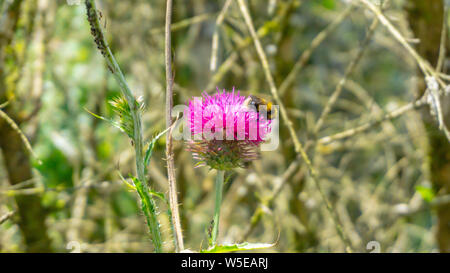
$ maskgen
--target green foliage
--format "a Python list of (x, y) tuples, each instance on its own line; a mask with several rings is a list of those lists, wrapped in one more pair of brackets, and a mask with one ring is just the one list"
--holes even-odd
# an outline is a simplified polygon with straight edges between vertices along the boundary
[(426, 202), (431, 202), (435, 197), (435, 193), (432, 188), (426, 187), (419, 185), (417, 187), (416, 185), (416, 190)]
[(335, 2), (337, 1), (333, 0), (323, 0), (319, 1), (316, 2), (318, 2), (324, 7), (331, 10), (336, 8), (336, 4)]
[(139, 209), (138, 204), (137, 204), (135, 199), (132, 195), (125, 191), (119, 191), (113, 195), (113, 204), (112, 204), (115, 210), (118, 215), (122, 215), (128, 217), (133, 217)]
[(44, 178), (43, 180), (46, 187), (51, 188), (68, 188), (73, 186), (72, 180), (73, 170), (70, 163), (61, 151), (51, 144), (50, 143), (46, 143), (45, 151), (41, 152), (40, 157), (43, 163), (41, 164), (36, 164), (35, 167)]
[(216, 245), (205, 250), (202, 250), (199, 252), (204, 253), (223, 253), (240, 251), (244, 251), (261, 249), (265, 249), (273, 247), (276, 244), (260, 243), (253, 243), (243, 242), (245, 243), (236, 244), (232, 244)]

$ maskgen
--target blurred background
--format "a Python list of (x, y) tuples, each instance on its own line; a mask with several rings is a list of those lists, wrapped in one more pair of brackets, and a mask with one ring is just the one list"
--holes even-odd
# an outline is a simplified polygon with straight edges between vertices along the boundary
[[(426, 84), (416, 59), (362, 0), (247, 0), (247, 6), (269, 62), (271, 73), (295, 130), (317, 170), (320, 184), (338, 216), (345, 234), (357, 252), (449, 252), (450, 245), (450, 144), (427, 103), (414, 106), (413, 102), (425, 93)], [(136, 193), (128, 190), (119, 177), (118, 170), (125, 176), (135, 173), (134, 152), (129, 139), (109, 123), (96, 118), (85, 110), (114, 119), (114, 114), (108, 101), (121, 93), (93, 41), (83, 1), (49, 0), (0, 0), (0, 252), (152, 252), (153, 248)], [(229, 179), (224, 189), (219, 242), (278, 242), (264, 252), (343, 252), (345, 248), (330, 214), (302, 159), (297, 155), (285, 121), (281, 119), (279, 148), (275, 151), (265, 152), (247, 168), (227, 173)], [(237, 1), (175, 0), (172, 25), (173, 69), (175, 75), (174, 106), (204, 92), (214, 93), (216, 88), (231, 90), (233, 86), (247, 94), (270, 94), (269, 86)], [(133, 92), (145, 101), (144, 136), (148, 139), (165, 129), (165, 79), (164, 48), (165, 0), (98, 0), (97, 5), (108, 42)], [(450, 79), (445, 73), (450, 65), (446, 26), (449, 22), (444, 0), (366, 0), (377, 6), (409, 45), (440, 74), (445, 84)], [(195, 161), (182, 141), (174, 141), (174, 148), (181, 221), (186, 248), (196, 251), (207, 247), (207, 230), (213, 215), (215, 172), (205, 167), (195, 168)], [(157, 142), (149, 168), (149, 185), (157, 191), (168, 192), (164, 137)], [(166, 205), (158, 200), (165, 251), (174, 251)], [(441, 96), (443, 123), (450, 124), (450, 96)], [(331, 110), (319, 123), (326, 104)], [(25, 143), (24, 137), (30, 142), (34, 157)]]

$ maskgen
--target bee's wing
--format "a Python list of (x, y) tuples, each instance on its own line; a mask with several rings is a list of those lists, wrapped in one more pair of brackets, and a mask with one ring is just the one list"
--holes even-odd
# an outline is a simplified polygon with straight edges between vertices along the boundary
[(248, 96), (243, 103), (244, 106), (249, 106), (252, 100), (252, 97), (250, 96)]
[(254, 94), (248, 95), (253, 97), (257, 100), (261, 102), (259, 103), (267, 104), (267, 103), (272, 101), (273, 99), (271, 95), (264, 93), (256, 93), (258, 94)]

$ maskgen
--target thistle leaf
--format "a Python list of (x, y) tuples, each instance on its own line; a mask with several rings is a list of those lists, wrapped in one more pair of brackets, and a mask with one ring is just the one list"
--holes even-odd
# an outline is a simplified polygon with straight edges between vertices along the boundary
[(151, 158), (154, 146), (157, 140), (167, 132), (170, 128), (171, 127), (167, 128), (167, 129), (160, 133), (152, 139), (148, 145), (148, 147), (145, 153), (144, 162), (146, 167), (149, 163)]
[(163, 201), (164, 202), (168, 204), (168, 202), (164, 194), (163, 193), (154, 191), (150, 189), (148, 189), (150, 195), (152, 195), (157, 197)]
[(121, 179), (130, 190), (134, 190), (135, 192), (136, 188), (136, 187), (128, 182), (121, 174), (118, 170), (118, 173)]
[[(160, 192), (155, 191), (147, 187), (147, 192), (149, 198), (150, 195), (155, 196), (162, 200), (164, 202), (168, 204), (168, 202), (164, 194)], [(137, 178), (133, 176), (131, 178), (136, 186), (129, 185), (131, 186), (135, 189), (139, 191), (143, 191), (139, 193), (141, 194), (146, 194), (144, 191), (144, 187), (142, 187), (142, 182)], [(121, 176), (124, 181), (125, 179)], [(128, 182), (125, 183), (129, 184)]]
[(112, 120), (96, 114), (90, 111), (86, 108), (83, 109), (93, 116), (97, 118), (107, 122), (111, 124), (113, 126), (119, 129), (120, 131), (125, 132), (122, 128), (120, 124), (117, 122)]

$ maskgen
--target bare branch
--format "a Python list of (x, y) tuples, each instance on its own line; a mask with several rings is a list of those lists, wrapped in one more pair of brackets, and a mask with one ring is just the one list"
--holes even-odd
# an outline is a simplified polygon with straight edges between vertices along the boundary
[[(167, 167), (169, 186), (169, 201), (172, 213), (171, 214), (176, 246), (176, 251), (179, 252), (183, 250), (184, 246), (180, 221), (178, 207), (177, 193), (175, 172), (174, 159), (172, 135), (172, 130), (169, 130), (166, 136), (166, 151)], [(167, 0), (166, 5), (165, 47), (165, 56), (166, 78), (166, 127), (168, 128), (172, 126), (173, 89), (172, 58), (171, 35), (172, 5), (172, 0)]]

